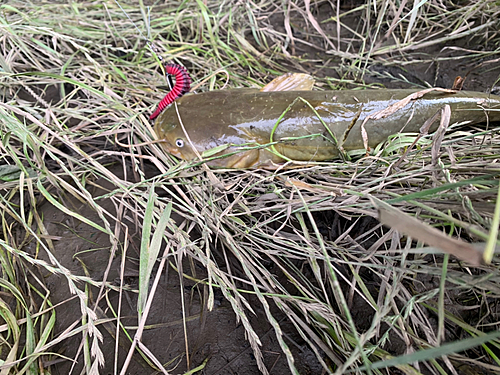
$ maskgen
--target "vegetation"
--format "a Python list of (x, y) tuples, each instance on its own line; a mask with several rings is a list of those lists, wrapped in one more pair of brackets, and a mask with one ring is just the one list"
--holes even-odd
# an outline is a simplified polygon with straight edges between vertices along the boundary
[[(0, 257), (1, 374), (55, 374), (70, 368), (73, 373), (125, 373), (136, 361), (148, 373), (216, 373), (216, 350), (203, 354), (200, 338), (215, 328), (204, 323), (227, 307), (242, 325), (254, 357), (247, 356), (248, 374), (257, 366), (262, 373), (273, 373), (280, 363), (292, 373), (447, 374), (500, 372), (499, 259), (494, 255), (491, 264), (475, 266), (422, 244), (380, 223), (376, 207), (384, 200), (404, 220), (405, 212), (452, 237), (483, 246), (489, 240), (490, 252), (497, 241), (500, 158), (499, 123), (475, 128), (451, 124), (439, 150), (432, 152), (432, 135), (424, 136), (414, 145), (416, 134), (399, 135), (364, 158), (363, 152), (350, 154), (351, 159), (278, 170), (214, 170), (180, 161), (162, 151), (147, 117), (168, 89), (161, 64), (172, 61), (188, 67), (196, 90), (259, 87), (287, 71), (315, 74), (320, 89), (452, 86), (455, 75), (470, 73), (465, 83), (487, 93), (500, 81), (500, 5), (498, 0), (403, 0), (293, 1), (273, 2), (188, 0), (163, 2), (89, 1), (70, 2), (12, 1), (0, 5), (0, 218), (1, 222)], [(168, 309), (155, 305), (174, 280), (181, 316), (164, 316)], [(275, 362), (265, 344), (271, 335), (280, 354)], [(170, 337), (164, 318), (183, 334)], [(489, 77), (487, 86), (477, 87), (479, 76)], [(136, 310), (133, 318), (123, 313), (129, 304)], [(228, 353), (226, 362), (243, 359)], [(155, 340), (169, 344), (155, 350)], [(75, 350), (61, 350), (71, 344)]]

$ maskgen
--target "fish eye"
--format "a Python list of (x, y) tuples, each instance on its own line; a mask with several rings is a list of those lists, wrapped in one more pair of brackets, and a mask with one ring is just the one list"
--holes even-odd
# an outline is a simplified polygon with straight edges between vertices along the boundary
[(175, 143), (177, 147), (182, 148), (184, 146), (184, 142), (183, 140), (179, 138), (179, 139), (176, 140)]

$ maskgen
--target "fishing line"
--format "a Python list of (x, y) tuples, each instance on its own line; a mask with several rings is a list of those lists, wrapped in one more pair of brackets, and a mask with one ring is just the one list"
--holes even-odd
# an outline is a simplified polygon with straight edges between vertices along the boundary
[[(114, 0), (117, 5), (122, 11), (127, 18), (133, 25), (140, 35), (146, 42), (147, 46), (151, 49), (152, 53), (158, 58), (160, 62), (164, 62), (162, 56), (157, 53), (155, 48), (153, 44), (148, 37), (144, 36), (142, 32), (137, 26), (134, 21), (130, 18), (128, 14), (121, 6), (118, 1), (119, 0)], [(149, 29), (150, 21), (150, 8), (149, 6), (147, 7), (148, 13), (148, 19), (147, 23), (148, 35), (149, 37), (149, 33), (150, 27)]]
[[(149, 38), (150, 34), (149, 32), (150, 28), (150, 7), (147, 7), (147, 16), (148, 18), (147, 23), (148, 37), (145, 36), (128, 14), (119, 3), (118, 0), (114, 1), (128, 19), (133, 25), (141, 37), (146, 41), (146, 45), (150, 48), (151, 52), (158, 58), (161, 67), (167, 75), (167, 83), (170, 90), (160, 102), (157, 108), (150, 117), (150, 121), (158, 116), (165, 108), (190, 90), (191, 79), (185, 67), (177, 64), (167, 64), (163, 67), (163, 59), (161, 55), (157, 53), (156, 48)], [(175, 84), (172, 88), (172, 84), (169, 78), (171, 75), (175, 75)]]

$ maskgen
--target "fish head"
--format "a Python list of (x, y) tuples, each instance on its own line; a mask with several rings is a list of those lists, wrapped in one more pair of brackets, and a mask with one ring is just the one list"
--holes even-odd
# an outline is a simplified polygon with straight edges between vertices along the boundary
[[(177, 117), (172, 115), (172, 107), (168, 108), (156, 119), (154, 127), (156, 133), (164, 149), (169, 153), (177, 157), (188, 161), (196, 159), (196, 153), (192, 146), (196, 144), (196, 140), (191, 139), (191, 143), (187, 138), (185, 133)], [(202, 152), (202, 150), (197, 150), (198, 152)]]
[[(193, 116), (185, 116), (185, 121), (182, 122), (184, 130), (177, 117), (172, 116), (173, 111), (170, 106), (158, 117), (155, 123), (155, 131), (163, 148), (170, 154), (182, 159), (189, 161), (198, 160), (197, 152), (200, 156), (210, 150), (215, 150), (209, 155), (213, 157), (225, 156), (221, 158), (216, 158), (206, 163), (212, 166), (226, 168), (247, 168), (259, 164), (260, 150), (255, 148), (234, 154), (235, 149), (232, 142), (242, 143), (245, 139), (233, 136), (227, 136), (228, 128), (221, 125), (216, 126), (214, 123), (208, 125), (198, 121), (192, 122), (188, 120), (194, 120)], [(188, 140), (186, 133), (190, 136)]]
[[(164, 109), (155, 120), (154, 126), (155, 132), (163, 148), (169, 153), (179, 158), (189, 161), (198, 160), (198, 154), (207, 157), (216, 157), (235, 152), (235, 146), (252, 142), (254, 138), (245, 128), (241, 129), (238, 125), (241, 116), (242, 108), (228, 108), (228, 98), (232, 98), (232, 93), (228, 89), (226, 92), (222, 91), (197, 94), (188, 94), (176, 100), (174, 104)], [(235, 162), (238, 156), (209, 161), (210, 165), (226, 166)]]

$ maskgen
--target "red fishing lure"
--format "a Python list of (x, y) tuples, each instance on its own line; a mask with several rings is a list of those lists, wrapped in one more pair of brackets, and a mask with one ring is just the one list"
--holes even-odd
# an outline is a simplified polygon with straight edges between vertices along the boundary
[(171, 91), (162, 99), (154, 113), (150, 116), (150, 120), (152, 120), (158, 116), (166, 107), (172, 103), (178, 98), (182, 96), (190, 90), (191, 79), (185, 67), (181, 66), (177, 64), (168, 64), (165, 66), (167, 74), (175, 75), (175, 84)]

